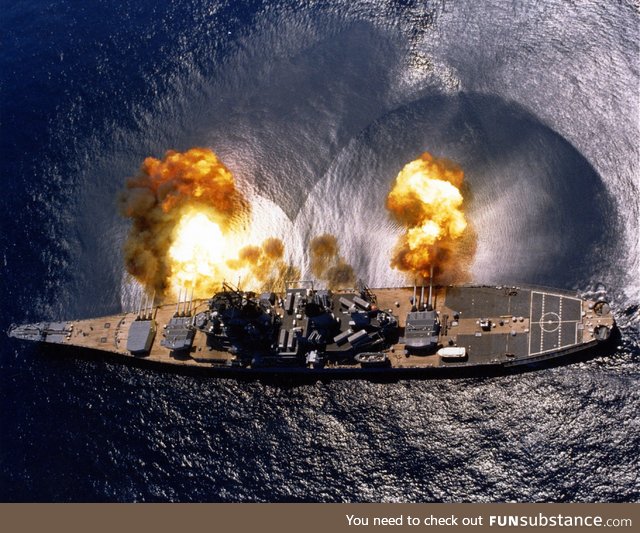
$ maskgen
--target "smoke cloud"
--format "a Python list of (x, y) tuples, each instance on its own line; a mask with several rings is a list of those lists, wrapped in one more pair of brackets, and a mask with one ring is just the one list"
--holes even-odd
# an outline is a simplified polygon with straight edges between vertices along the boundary
[(399, 173), (388, 196), (386, 205), (391, 214), (405, 229), (396, 246), (391, 262), (391, 266), (402, 271), (426, 278), (430, 277), (432, 267), (441, 282), (463, 281), (469, 277), (469, 269), (476, 247), (476, 235), (464, 216), (464, 200), (461, 192), (464, 176), (462, 169), (450, 160), (436, 158), (426, 152), (417, 159), (407, 164)]
[(227, 265), (234, 270), (247, 269), (256, 281), (261, 291), (283, 291), (285, 287), (285, 281), (299, 279), (300, 275), (299, 270), (287, 263), (284, 258), (284, 244), (280, 239), (271, 237), (267, 239), (259, 246), (251, 245), (241, 248), (238, 253), (238, 257), (227, 261)]
[[(249, 204), (237, 188), (233, 176), (212, 151), (204, 148), (193, 148), (183, 153), (168, 151), (162, 159), (146, 158), (137, 176), (130, 178), (120, 198), (120, 212), (133, 223), (123, 250), (126, 270), (148, 288), (164, 296), (171, 287), (194, 285), (204, 273), (214, 280), (218, 274), (216, 266), (225, 252), (224, 235), (239, 229), (247, 222), (250, 211)], [(198, 289), (206, 290), (201, 281)], [(189, 247), (191, 242), (198, 250)], [(205, 256), (205, 265), (200, 261)]]
[[(299, 279), (301, 273), (286, 262), (283, 241), (270, 237), (260, 244), (241, 247), (239, 235), (248, 227), (251, 212), (249, 203), (237, 188), (233, 176), (212, 151), (204, 148), (194, 148), (182, 153), (169, 150), (162, 159), (146, 158), (138, 175), (128, 180), (120, 199), (121, 213), (133, 222), (124, 249), (126, 270), (148, 288), (165, 297), (170, 289), (177, 293), (181, 287), (192, 288), (197, 296), (207, 296), (219, 288), (223, 280), (235, 281), (238, 277), (247, 289), (282, 290), (286, 280)], [(405, 166), (398, 175), (385, 203), (392, 215), (405, 229), (394, 251), (390, 265), (402, 271), (428, 278), (432, 267), (442, 281), (464, 281), (475, 250), (476, 237), (463, 214), (464, 200), (461, 191), (464, 174), (455, 163), (426, 154)], [(313, 238), (309, 245), (311, 271), (317, 279), (326, 280), (330, 288), (351, 288), (356, 280), (354, 270), (340, 254), (337, 238), (329, 233)]]
[(330, 234), (323, 234), (312, 239), (309, 245), (310, 259), (310, 264), (313, 275), (319, 279), (327, 281), (330, 288), (345, 288), (352, 287), (356, 280), (355, 274), (353, 269), (339, 254), (339, 249), (336, 237)]

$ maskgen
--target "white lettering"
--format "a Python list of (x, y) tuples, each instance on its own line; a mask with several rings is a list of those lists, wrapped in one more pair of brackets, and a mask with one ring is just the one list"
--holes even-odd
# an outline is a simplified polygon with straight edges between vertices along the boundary
[(465, 526), (481, 526), (482, 524), (482, 515), (474, 517), (463, 517), (462, 520), (462, 525)]
[(368, 517), (363, 518), (359, 517), (355, 517), (355, 515), (345, 515), (348, 521), (348, 525), (351, 526), (368, 526), (369, 522)]
[(458, 518), (454, 515), (447, 517), (437, 517), (433, 515), (424, 518), (424, 525), (429, 526), (434, 526), (432, 525), (441, 526), (458, 526)]
[(373, 522), (374, 526), (378, 525), (385, 526), (400, 526), (404, 525), (403, 522), (403, 515), (399, 515), (401, 516), (395, 518), (391, 517), (374, 517)]

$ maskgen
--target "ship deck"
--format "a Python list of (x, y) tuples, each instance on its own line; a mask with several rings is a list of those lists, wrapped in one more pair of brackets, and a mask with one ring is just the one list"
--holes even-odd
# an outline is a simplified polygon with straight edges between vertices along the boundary
[[(440, 337), (443, 345), (452, 345), (466, 348), (468, 356), (465, 362), (443, 362), (437, 355), (405, 355), (403, 345), (395, 346), (392, 357), (393, 365), (398, 367), (454, 365), (482, 365), (509, 362), (537, 357), (566, 350), (592, 340), (593, 327), (584, 337), (585, 325), (601, 322), (581, 299), (572, 296), (539, 290), (489, 287), (447, 287), (434, 290), (432, 304), (441, 316), (442, 328)], [(399, 315), (404, 318), (411, 309), (412, 289), (373, 289), (381, 308), (394, 308), (399, 301)], [(484, 319), (490, 321), (491, 329), (484, 331), (479, 322)]]
[[(407, 352), (404, 344), (398, 343), (385, 349), (391, 368), (404, 370), (415, 369), (467, 367), (489, 365), (516, 365), (586, 348), (596, 343), (594, 329), (601, 325), (613, 328), (613, 318), (609, 313), (602, 315), (595, 312), (593, 302), (585, 301), (573, 295), (533, 288), (473, 287), (439, 287), (434, 289), (431, 302), (438, 314), (441, 326), (438, 339), (440, 346), (464, 347), (466, 352), (463, 360), (449, 360), (434, 353), (419, 355)], [(164, 327), (176, 314), (176, 305), (156, 306), (148, 315), (158, 327), (148, 351), (144, 356), (130, 354), (126, 347), (131, 327), (137, 317), (136, 312), (92, 319), (47, 324), (46, 343), (82, 347), (132, 359), (142, 359), (162, 364), (197, 367), (230, 367), (237, 357), (228, 351), (217, 349), (209, 344), (207, 335), (196, 330), (191, 350), (180, 355), (162, 345)], [(389, 312), (398, 318), (401, 340), (406, 324), (407, 314), (412, 311), (414, 288), (383, 288), (370, 290), (376, 297), (378, 308)], [(327, 370), (343, 367), (359, 368), (357, 363), (335, 359), (327, 362)], [(207, 308), (208, 300), (194, 300), (188, 316), (193, 316)], [(334, 313), (339, 297), (355, 293), (347, 291), (334, 292)], [(417, 304), (426, 302), (428, 287), (421, 300), (422, 289), (416, 291)], [(286, 319), (280, 300), (274, 309)], [(277, 364), (295, 364), (295, 357), (284, 363), (281, 357)]]

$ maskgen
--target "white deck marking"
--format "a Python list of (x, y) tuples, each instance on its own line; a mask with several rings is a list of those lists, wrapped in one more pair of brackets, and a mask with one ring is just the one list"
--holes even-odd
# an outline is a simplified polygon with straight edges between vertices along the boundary
[[(529, 316), (530, 326), (531, 329), (532, 320), (532, 312), (533, 296), (534, 292), (532, 291), (531, 290), (530, 297), (530, 309)], [(528, 337), (529, 337), (528, 355), (531, 355), (531, 343), (532, 333), (530, 328), (530, 330)]]
[(544, 328), (542, 324), (545, 313), (544, 309), (545, 307), (545, 299), (546, 295), (545, 293), (541, 293), (542, 295), (541, 312), (540, 323), (539, 321), (540, 329), (540, 350), (542, 350), (544, 344), (543, 339), (544, 341)]
[(539, 323), (543, 332), (548, 333), (552, 333), (558, 330), (561, 322), (560, 315), (557, 313), (551, 311), (543, 314)]
[(559, 306), (558, 317), (559, 315), (558, 332), (558, 336), (557, 347), (558, 347), (562, 346), (561, 339), (562, 329), (561, 325), (562, 321), (562, 311), (563, 299), (564, 298), (560, 297)]
[[(581, 316), (577, 319), (564, 320), (562, 316), (563, 304), (563, 300), (573, 300), (580, 303), (579, 308), (582, 311), (582, 300), (578, 298), (550, 293), (546, 293), (535, 291), (531, 291), (530, 306), (530, 328), (536, 325), (540, 327), (540, 342), (539, 351), (531, 352), (531, 332), (529, 336), (529, 355), (535, 355), (554, 351), (558, 349), (576, 344), (578, 344), (578, 331), (577, 324), (582, 322)], [(546, 316), (545, 315), (545, 296), (559, 298), (559, 306), (558, 313), (550, 312), (546, 313), (548, 315), (552, 314), (557, 316), (557, 324), (556, 328), (544, 330), (546, 324), (547, 327), (556, 320), (550, 320), (550, 316)], [(565, 324), (574, 324), (574, 341), (562, 345), (562, 326)], [(554, 333), (557, 329), (558, 333), (557, 343), (551, 348), (544, 350), (544, 333)], [(541, 296), (541, 314), (537, 321), (533, 318), (533, 299), (536, 294)]]

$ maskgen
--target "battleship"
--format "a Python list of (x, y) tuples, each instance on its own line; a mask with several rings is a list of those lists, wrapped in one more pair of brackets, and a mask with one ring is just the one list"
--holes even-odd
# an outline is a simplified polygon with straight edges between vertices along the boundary
[(409, 287), (372, 289), (359, 281), (352, 290), (316, 289), (312, 281), (288, 282), (283, 293), (245, 291), (227, 284), (210, 299), (195, 299), (184, 289), (175, 303), (156, 305), (153, 298), (143, 295), (136, 311), (89, 319), (35, 323), (10, 327), (8, 334), (13, 338), (48, 345), (55, 351), (67, 349), (91, 357), (108, 356), (117, 361), (149, 364), (166, 368), (199, 369), (219, 374), (284, 373), (351, 375), (376, 373), (442, 375), (460, 374), (475, 375), (488, 371), (530, 367), (588, 350), (608, 340), (616, 324), (608, 304), (604, 299), (589, 300), (567, 291), (535, 287), (459, 285), (455, 286), (414, 285)]

